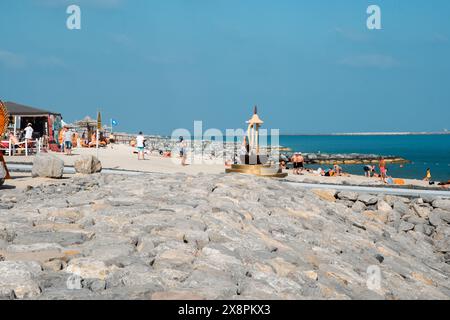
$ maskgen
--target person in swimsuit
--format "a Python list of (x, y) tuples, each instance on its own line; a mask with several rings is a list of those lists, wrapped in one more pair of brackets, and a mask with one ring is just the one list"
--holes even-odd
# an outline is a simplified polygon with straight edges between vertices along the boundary
[(426, 171), (426, 175), (424, 179), (422, 180), (427, 181), (431, 181), (432, 179), (431, 173), (431, 169), (429, 167)]
[(293, 174), (295, 175), (299, 175), (300, 173), (299, 174), (301, 167), (300, 158), (299, 153), (295, 153), (291, 159), (291, 161), (293, 164)]
[(335, 172), (337, 176), (341, 176), (342, 174), (342, 166), (341, 168), (338, 164), (334, 164), (334, 172)]
[(386, 172), (387, 174), (386, 166), (386, 162), (384, 158), (382, 156), (380, 159), (379, 165), (380, 171), (380, 175), (381, 179), (385, 184), (386, 182)]

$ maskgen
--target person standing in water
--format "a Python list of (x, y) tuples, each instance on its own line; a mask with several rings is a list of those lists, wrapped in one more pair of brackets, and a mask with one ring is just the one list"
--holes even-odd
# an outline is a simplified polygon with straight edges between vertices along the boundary
[(136, 138), (136, 145), (138, 153), (138, 160), (145, 160), (144, 154), (145, 142), (145, 137), (144, 137), (142, 132), (139, 132), (138, 136)]

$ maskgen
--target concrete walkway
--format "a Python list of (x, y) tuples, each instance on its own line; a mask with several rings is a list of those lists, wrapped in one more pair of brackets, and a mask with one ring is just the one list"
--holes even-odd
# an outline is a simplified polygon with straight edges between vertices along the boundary
[(308, 189), (324, 189), (342, 191), (347, 191), (361, 193), (384, 194), (413, 197), (424, 197), (428, 196), (450, 198), (450, 191), (441, 190), (429, 190), (411, 189), (399, 188), (377, 187), (355, 186), (342, 185), (324, 184), (316, 184), (297, 182), (290, 182), (286, 182), (291, 185), (299, 188)]

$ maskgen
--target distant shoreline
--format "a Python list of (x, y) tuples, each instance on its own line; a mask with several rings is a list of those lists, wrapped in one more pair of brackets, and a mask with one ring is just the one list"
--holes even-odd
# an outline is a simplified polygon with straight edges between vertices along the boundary
[(287, 134), (283, 133), (279, 135), (281, 136), (410, 136), (433, 135), (450, 135), (450, 132), (365, 132), (367, 133), (362, 132), (360, 133), (334, 133), (322, 134), (318, 133), (312, 134)]

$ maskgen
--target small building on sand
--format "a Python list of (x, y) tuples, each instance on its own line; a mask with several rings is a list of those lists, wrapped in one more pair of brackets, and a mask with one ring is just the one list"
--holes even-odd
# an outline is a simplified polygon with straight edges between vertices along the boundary
[(32, 124), (34, 130), (33, 134), (34, 138), (47, 137), (50, 143), (54, 141), (62, 127), (62, 117), (60, 113), (24, 105), (13, 102), (4, 102), (10, 118), (10, 122), (9, 129), (15, 133), (15, 134), (26, 127), (28, 123)]

